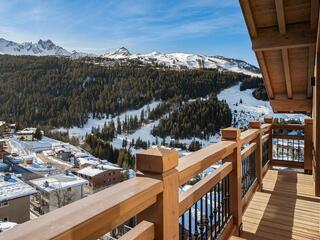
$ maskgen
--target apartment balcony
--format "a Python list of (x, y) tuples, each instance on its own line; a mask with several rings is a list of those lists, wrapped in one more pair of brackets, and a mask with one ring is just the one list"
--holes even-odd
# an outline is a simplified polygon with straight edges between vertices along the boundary
[[(222, 129), (222, 141), (178, 159), (178, 153), (164, 148), (153, 148), (138, 154), (136, 166), (139, 171), (138, 177), (128, 180), (23, 224), (0, 235), (0, 240), (11, 239), (33, 240), (38, 239), (98, 239), (134, 217), (137, 224), (119, 239), (229, 239), (286, 239), (320, 239), (320, 199), (312, 173), (316, 175), (312, 151), (309, 145), (312, 138), (312, 121), (307, 119), (304, 125), (287, 125), (273, 124), (271, 119), (265, 119), (266, 123), (250, 122), (251, 128), (243, 132), (234, 128)], [(181, 191), (181, 186), (219, 161), (221, 166), (204, 177), (185, 191)]]

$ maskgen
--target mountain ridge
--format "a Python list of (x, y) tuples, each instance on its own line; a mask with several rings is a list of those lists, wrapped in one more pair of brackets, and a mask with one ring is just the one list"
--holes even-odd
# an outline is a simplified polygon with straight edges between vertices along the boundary
[(74, 50), (70, 52), (62, 47), (55, 44), (50, 40), (43, 40), (41, 39), (35, 43), (29, 42), (19, 43), (0, 38), (0, 54), (17, 55), (44, 56), (55, 56), (75, 58), (88, 57), (100, 57), (113, 60), (114, 61), (139, 60), (144, 64), (161, 65), (175, 69), (195, 69), (208, 68), (241, 73), (257, 77), (261, 77), (259, 68), (242, 60), (220, 56), (210, 56), (198, 54), (180, 53), (163, 53), (155, 51), (150, 53), (145, 54), (137, 53), (133, 54), (126, 47), (121, 47), (111, 52), (108, 52), (99, 56), (95, 54), (80, 52)]

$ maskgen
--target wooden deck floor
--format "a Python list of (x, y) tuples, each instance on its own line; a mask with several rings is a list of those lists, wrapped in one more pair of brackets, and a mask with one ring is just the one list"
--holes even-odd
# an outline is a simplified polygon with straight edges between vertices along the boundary
[(314, 197), (313, 176), (300, 173), (277, 170), (269, 170), (263, 180), (263, 191), (255, 193), (243, 217), (243, 231), (240, 238), (249, 239), (257, 239), (262, 240), (266, 239), (275, 240), (300, 239), (308, 239), (320, 240), (320, 198)]

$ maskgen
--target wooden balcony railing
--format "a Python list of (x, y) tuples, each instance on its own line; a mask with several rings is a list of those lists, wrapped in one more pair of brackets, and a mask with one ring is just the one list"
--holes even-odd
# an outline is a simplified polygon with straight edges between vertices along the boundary
[[(138, 154), (136, 159), (137, 177), (123, 182), (35, 219), (20, 225), (0, 235), (0, 240), (9, 239), (15, 240), (20, 239), (28, 240), (43, 239), (97, 239), (130, 219), (135, 218), (138, 224), (119, 239), (226, 239), (231, 235), (241, 232), (242, 216), (255, 191), (261, 191), (263, 176), (271, 165), (291, 166), (290, 158), (283, 161), (272, 157), (276, 151), (273, 138), (279, 138), (279, 134), (284, 134), (281, 137), (291, 140), (297, 138), (304, 141), (303, 157), (293, 166), (303, 166), (307, 172), (312, 170), (312, 148), (306, 145), (312, 141), (312, 122), (307, 120), (304, 125), (286, 125), (272, 124), (272, 119), (265, 119), (265, 123), (253, 122), (249, 123), (251, 128), (241, 133), (239, 129), (229, 128), (221, 130), (222, 140), (217, 143), (179, 159), (177, 152), (164, 148), (152, 148)], [(185, 191), (180, 191), (186, 184), (219, 161), (221, 166), (205, 176)], [(304, 135), (297, 137), (287, 133), (279, 133), (292, 129), (304, 131)], [(294, 154), (293, 160), (298, 156)]]

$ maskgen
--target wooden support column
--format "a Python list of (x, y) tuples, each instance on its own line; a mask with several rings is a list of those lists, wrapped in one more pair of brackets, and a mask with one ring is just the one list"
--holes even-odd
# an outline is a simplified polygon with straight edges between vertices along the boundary
[(262, 173), (262, 142), (261, 138), (262, 136), (261, 127), (261, 123), (257, 121), (251, 121), (249, 124), (251, 128), (260, 130), (258, 135), (254, 141), (257, 145), (256, 151), (255, 154), (255, 172), (257, 179), (257, 191), (261, 191), (263, 182), (262, 183), (263, 178)]
[(139, 222), (145, 220), (155, 224), (155, 239), (159, 240), (166, 239), (170, 239), (175, 240), (179, 239), (179, 177), (176, 168), (178, 164), (178, 152), (170, 150), (166, 148), (156, 147), (158, 148), (152, 148), (137, 154), (136, 157), (136, 169), (142, 173), (144, 177), (148, 177), (158, 179), (163, 182), (163, 192), (157, 196), (157, 201), (154, 205), (140, 213), (137, 217)]
[[(268, 141), (269, 145), (269, 152), (268, 154), (270, 163), (269, 165), (269, 169), (272, 166), (271, 161), (272, 163), (273, 155), (273, 143), (272, 134), (273, 132), (272, 127), (269, 132), (270, 136), (270, 137)], [(273, 118), (271, 117), (265, 117), (264, 120), (265, 123), (269, 124), (273, 124)]]
[(237, 147), (234, 149), (233, 153), (223, 160), (223, 162), (232, 162), (233, 168), (232, 172), (230, 174), (230, 210), (234, 220), (234, 225), (236, 226), (236, 230), (235, 234), (239, 236), (242, 226), (242, 216), (243, 212), (242, 205), (242, 199), (241, 195), (242, 191), (242, 173), (241, 150), (241, 145), (240, 136), (241, 134), (240, 129), (234, 128), (226, 128), (221, 131), (222, 136), (222, 140), (234, 141), (237, 143)]
[(312, 173), (312, 169), (313, 155), (312, 151), (313, 149), (313, 119), (305, 119), (304, 139), (304, 169), (305, 173), (310, 174)]

